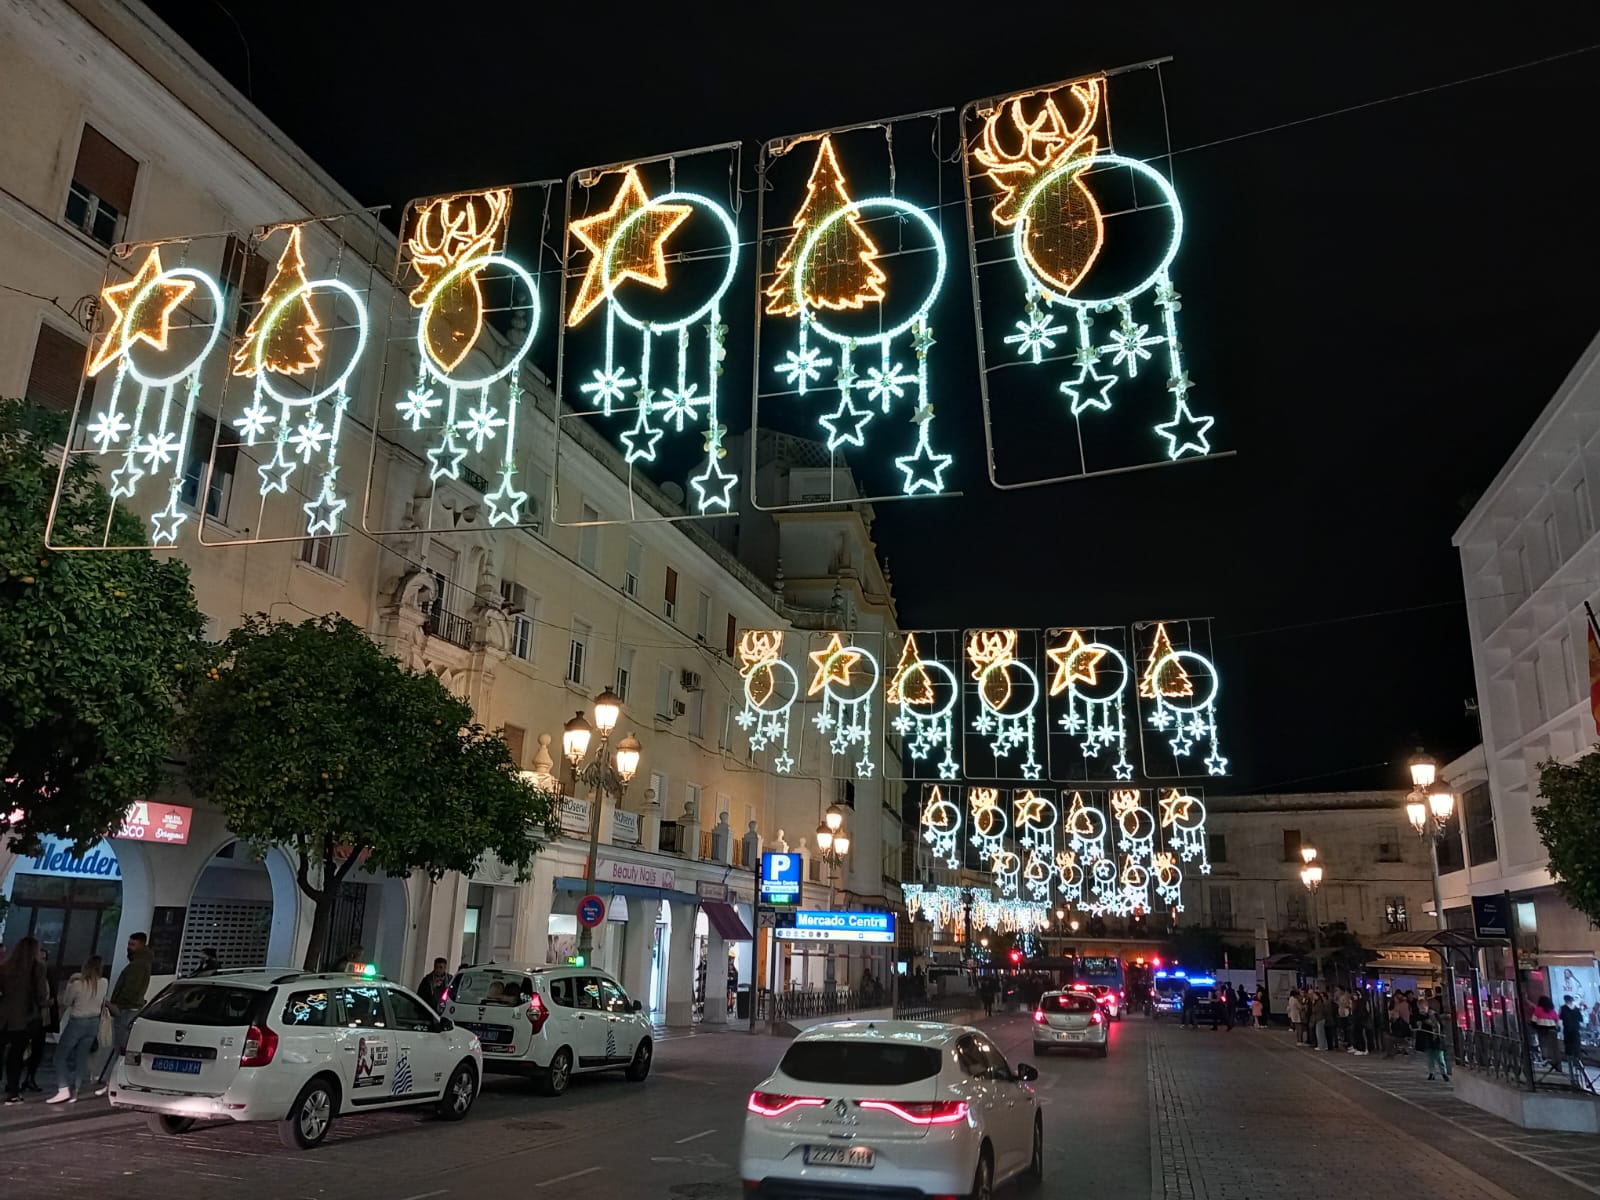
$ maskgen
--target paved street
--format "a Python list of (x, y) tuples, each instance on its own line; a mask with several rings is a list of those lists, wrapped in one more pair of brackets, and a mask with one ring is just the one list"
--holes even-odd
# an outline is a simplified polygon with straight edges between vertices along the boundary
[[(1280, 1032), (1188, 1030), (1132, 1018), (1114, 1026), (1110, 1058), (1054, 1057), (1040, 1063), (1048, 1149), (1048, 1195), (1065, 1186), (1075, 1195), (1168, 1200), (1275, 1200), (1305, 1192), (1444, 1200), (1574, 1200), (1600, 1193), (1586, 1170), (1600, 1155), (1600, 1139), (1559, 1136), (1535, 1153), (1540, 1137), (1465, 1118), (1443, 1088), (1427, 1091), (1415, 1061), (1387, 1063), (1300, 1051)], [(468, 1121), (455, 1126), (407, 1113), (341, 1119), (324, 1148), (308, 1154), (288, 1153), (268, 1127), (209, 1127), (177, 1139), (157, 1139), (135, 1118), (100, 1116), (17, 1129), (15, 1109), (0, 1130), (0, 1195), (15, 1200), (85, 1194), (106, 1197), (347, 1197), (351, 1200), (441, 1200), (518, 1194), (651, 1200), (731, 1200), (739, 1194), (736, 1164), (745, 1097), (786, 1044), (778, 1039), (723, 1032), (669, 1039), (659, 1048), (654, 1076), (641, 1087), (616, 1078), (577, 1081), (564, 1099), (544, 1100), (518, 1081), (493, 1078)], [(1019, 1016), (988, 1023), (1009, 1059), (1031, 1059), (1029, 1025)], [(43, 1117), (43, 1105), (29, 1105), (28, 1118)]]

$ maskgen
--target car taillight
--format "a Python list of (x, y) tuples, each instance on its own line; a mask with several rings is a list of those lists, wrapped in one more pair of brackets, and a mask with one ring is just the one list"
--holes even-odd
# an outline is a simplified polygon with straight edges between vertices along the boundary
[(450, 996), (450, 990), (448, 986), (441, 992), (439, 1003), (441, 1007), (445, 1004), (449, 1002)]
[(532, 1028), (532, 1033), (536, 1035), (541, 1031), (549, 1016), (549, 1011), (537, 994), (531, 994), (527, 1010), (527, 1016)]
[(901, 1102), (881, 1100), (862, 1100), (857, 1103), (861, 1109), (889, 1112), (910, 1124), (925, 1126), (955, 1124), (965, 1121), (968, 1115), (968, 1106), (964, 1101)]
[(1091, 1023), (1097, 1025), (1103, 1023), (1103, 1015), (1098, 1011), (1096, 1011), (1091, 1014)]
[(1041, 1024), (1046, 1023), (1046, 1015), (1042, 1009), (1035, 1009), (1033, 1016), (1035, 1023)]
[(821, 1107), (827, 1102), (822, 1098), (790, 1096), (783, 1094), (753, 1091), (747, 1103), (747, 1111), (768, 1118), (777, 1117), (797, 1108), (806, 1107)]
[(252, 1024), (246, 1033), (240, 1061), (240, 1067), (260, 1067), (270, 1064), (278, 1047), (279, 1038), (277, 1033), (270, 1028)]

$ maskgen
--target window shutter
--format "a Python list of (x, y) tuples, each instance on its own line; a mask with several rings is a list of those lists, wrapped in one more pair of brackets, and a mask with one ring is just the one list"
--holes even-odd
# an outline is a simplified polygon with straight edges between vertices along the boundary
[(73, 175), (74, 181), (124, 214), (130, 211), (138, 168), (137, 162), (90, 125), (84, 125)]
[(735, 657), (737, 646), (737, 621), (734, 614), (728, 613), (726, 627), (726, 654), (731, 659)]
[(522, 768), (525, 733), (523, 728), (512, 724), (508, 724), (503, 727), (503, 737), (510, 753), (511, 760), (518, 769)]
[(665, 600), (669, 603), (675, 604), (677, 600), (678, 575), (674, 568), (667, 567), (665, 581)]
[(83, 343), (47, 324), (41, 324), (28, 380), (24, 394), (25, 399), (48, 409), (68, 413), (73, 409), (85, 363), (86, 347)]

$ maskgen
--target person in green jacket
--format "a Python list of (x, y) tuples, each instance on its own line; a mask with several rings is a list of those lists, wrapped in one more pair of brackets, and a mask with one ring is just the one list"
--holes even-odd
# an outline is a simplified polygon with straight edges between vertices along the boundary
[(152, 973), (153, 956), (148, 947), (148, 937), (144, 932), (131, 934), (127, 943), (128, 961), (118, 978), (108, 1000), (108, 1007), (114, 1021), (115, 1033), (111, 1050), (102, 1069), (96, 1095), (104, 1094), (107, 1089), (105, 1079), (113, 1064), (124, 1052), (132, 1026), (144, 1004)]

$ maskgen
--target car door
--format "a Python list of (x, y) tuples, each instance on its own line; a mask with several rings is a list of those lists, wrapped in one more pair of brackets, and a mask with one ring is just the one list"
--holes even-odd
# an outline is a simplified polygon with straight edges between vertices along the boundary
[(455, 1062), (449, 1061), (452, 1051), (433, 1011), (419, 998), (398, 987), (389, 986), (385, 990), (396, 1054), (389, 1092), (396, 1101), (421, 1100), (438, 1096), (443, 1091), (443, 1080)]
[(631, 1001), (621, 986), (609, 979), (600, 979), (599, 983), (601, 1007), (607, 1019), (606, 1055), (609, 1062), (629, 1062), (641, 1037), (641, 1031), (632, 1011)]
[(388, 1025), (388, 1016), (381, 985), (373, 983), (342, 987), (337, 992), (341, 1022), (339, 1063), (344, 1109), (371, 1107), (390, 1103), (396, 1044)]
[(573, 978), (572, 1040), (579, 1070), (603, 1067), (607, 1061), (607, 1037), (612, 1025), (601, 1004), (600, 977), (593, 975), (580, 975)]
[(982, 1129), (1000, 1153), (999, 1130), (1003, 1120), (1004, 1106), (997, 1114), (995, 1106), (998, 1085), (991, 1077), (991, 1065), (978, 1038), (974, 1034), (961, 1038), (955, 1048), (955, 1056), (965, 1075), (963, 1090), (963, 1096)]
[(991, 1140), (997, 1148), (997, 1175), (1007, 1176), (1025, 1166), (1025, 1155), (1031, 1155), (1031, 1121), (1033, 1109), (1023, 1085), (1014, 1076), (1004, 1056), (990, 1040), (979, 1037), (978, 1042), (988, 1066), (988, 1076), (993, 1092), (990, 1109), (994, 1116), (994, 1124), (990, 1131)]

